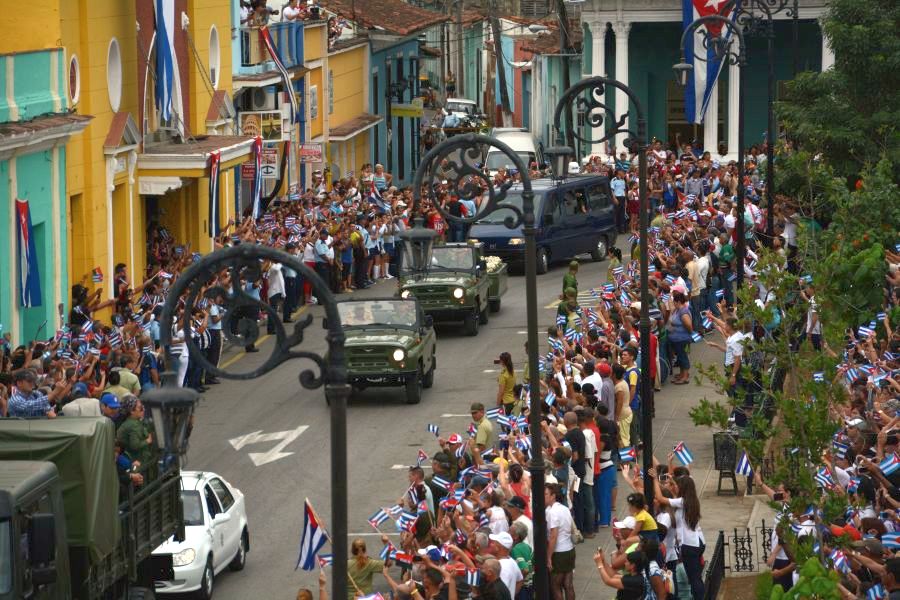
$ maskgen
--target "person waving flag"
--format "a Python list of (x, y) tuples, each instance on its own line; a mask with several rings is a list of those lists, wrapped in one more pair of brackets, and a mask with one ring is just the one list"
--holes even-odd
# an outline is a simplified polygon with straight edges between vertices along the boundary
[(295, 570), (298, 568), (308, 571), (314, 570), (317, 565), (316, 556), (328, 538), (326, 530), (320, 523), (308, 499), (305, 499), (304, 514), (304, 524), (300, 544), (299, 555)]

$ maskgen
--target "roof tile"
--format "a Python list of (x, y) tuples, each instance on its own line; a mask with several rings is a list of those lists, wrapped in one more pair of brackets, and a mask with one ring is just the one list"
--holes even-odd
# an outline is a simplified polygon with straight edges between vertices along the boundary
[(321, 0), (320, 4), (327, 10), (336, 14), (365, 28), (379, 28), (391, 33), (402, 35), (409, 35), (450, 19), (447, 15), (408, 4), (402, 0)]

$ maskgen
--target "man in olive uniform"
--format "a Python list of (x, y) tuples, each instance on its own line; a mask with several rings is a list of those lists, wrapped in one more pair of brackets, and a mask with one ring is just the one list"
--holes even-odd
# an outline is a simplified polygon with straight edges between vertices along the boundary
[(562, 287), (563, 291), (564, 296), (570, 287), (575, 290), (577, 295), (578, 284), (577, 275), (579, 267), (578, 261), (574, 260), (569, 263), (569, 268), (563, 279), (563, 283)]

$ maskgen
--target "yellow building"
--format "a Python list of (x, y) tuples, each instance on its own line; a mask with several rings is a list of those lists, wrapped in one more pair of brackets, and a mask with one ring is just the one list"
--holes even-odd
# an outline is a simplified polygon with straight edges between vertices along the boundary
[[(230, 135), (234, 110), (231, 104), (231, 17), (229, 4), (214, 0), (163, 0), (170, 36), (156, 36), (154, 2), (125, 2), (121, 0), (92, 0), (88, 2), (58, 2), (58, 35), (66, 51), (70, 78), (77, 90), (72, 102), (78, 112), (94, 115), (94, 120), (70, 149), (68, 177), (71, 282), (78, 282), (98, 266), (111, 278), (116, 263), (125, 263), (134, 282), (142, 278), (147, 261), (147, 229), (154, 224), (164, 225), (179, 243), (190, 243), (193, 250), (207, 253), (212, 247), (212, 232), (209, 217), (209, 160), (211, 152), (221, 152), (219, 205), (220, 227), (234, 214), (233, 170), (250, 158), (252, 139)], [(154, 98), (157, 89), (156, 58), (162, 48), (169, 48), (173, 58), (171, 118), (163, 120)]]
[(369, 113), (370, 52), (368, 37), (356, 36), (337, 40), (329, 49), (326, 24), (307, 24), (305, 31), (305, 65), (309, 70), (307, 74), (307, 114), (310, 142), (323, 144), (325, 148), (325, 164), (313, 166), (329, 168), (329, 181), (341, 178), (351, 172), (358, 173), (362, 165), (371, 162), (371, 130), (384, 118)]

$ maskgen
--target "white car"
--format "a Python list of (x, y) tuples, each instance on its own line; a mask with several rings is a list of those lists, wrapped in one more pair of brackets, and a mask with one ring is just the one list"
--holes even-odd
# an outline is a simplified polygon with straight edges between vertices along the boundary
[(181, 497), (184, 511), (185, 527), (185, 541), (177, 542), (171, 538), (155, 550), (153, 554), (169, 554), (173, 555), (174, 579), (169, 581), (156, 581), (156, 594), (195, 592), (197, 596), (205, 600), (212, 596), (215, 576), (227, 567), (237, 572), (244, 568), (249, 547), (249, 536), (244, 497), (240, 491), (213, 472), (183, 471), (181, 475), (182, 483)]

